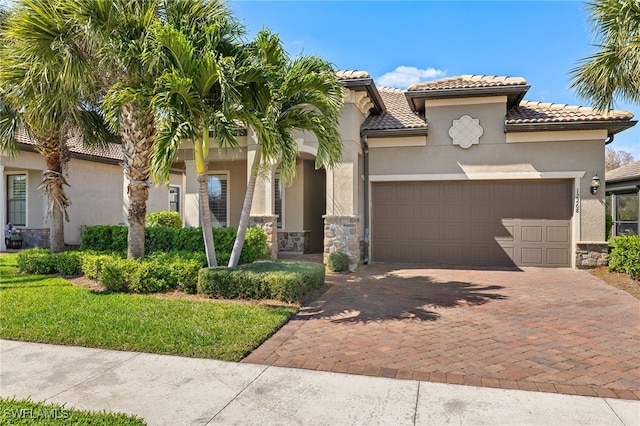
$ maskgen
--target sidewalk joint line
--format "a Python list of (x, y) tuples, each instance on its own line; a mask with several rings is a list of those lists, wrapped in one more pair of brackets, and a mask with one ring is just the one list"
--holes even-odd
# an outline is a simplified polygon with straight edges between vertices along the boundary
[(417, 424), (417, 412), (419, 400), (420, 393), (421, 381), (418, 381), (418, 386), (416, 395), (416, 399), (414, 409), (413, 422), (414, 426)]
[(619, 420), (622, 425), (625, 425), (625, 423), (621, 417), (620, 419), (620, 417), (616, 411), (609, 403), (608, 398), (602, 398), (612, 411), (614, 414)]
[(204, 422), (204, 426), (208, 425), (225, 409), (234, 401), (264, 373), (272, 366), (266, 366), (262, 371), (243, 388), (239, 391), (219, 410), (215, 413), (212, 418), (205, 423)]

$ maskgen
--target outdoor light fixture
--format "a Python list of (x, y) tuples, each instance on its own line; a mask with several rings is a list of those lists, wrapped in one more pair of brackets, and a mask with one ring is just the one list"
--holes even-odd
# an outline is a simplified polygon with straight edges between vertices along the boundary
[(597, 192), (600, 185), (600, 179), (596, 173), (592, 178), (591, 183), (590, 191), (592, 195), (595, 195)]

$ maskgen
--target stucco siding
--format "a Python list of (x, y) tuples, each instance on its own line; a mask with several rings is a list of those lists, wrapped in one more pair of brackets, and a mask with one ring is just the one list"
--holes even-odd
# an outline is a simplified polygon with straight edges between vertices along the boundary
[(65, 223), (65, 243), (70, 244), (80, 244), (80, 234), (82, 226), (116, 224), (123, 223), (123, 183), (124, 177), (121, 166), (72, 159), (69, 166), (69, 182), (71, 186), (65, 189), (72, 203), (68, 210), (71, 222)]

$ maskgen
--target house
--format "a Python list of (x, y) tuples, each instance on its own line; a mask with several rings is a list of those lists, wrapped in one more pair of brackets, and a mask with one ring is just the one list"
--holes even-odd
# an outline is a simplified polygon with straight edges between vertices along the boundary
[[(332, 170), (314, 169), (317, 141), (311, 133), (296, 134), (299, 150), (296, 179), (290, 187), (282, 186), (277, 167), (261, 176), (257, 184), (251, 214), (252, 222), (267, 231), (272, 257), (280, 251), (331, 253), (338, 250), (349, 255), (352, 270), (361, 261), (404, 262), (473, 267), (496, 266), (574, 267), (605, 261), (607, 248), (604, 232), (604, 190), (592, 190), (592, 177), (604, 175), (604, 145), (613, 135), (634, 125), (630, 112), (615, 110), (605, 115), (588, 108), (523, 100), (529, 88), (524, 78), (470, 75), (413, 84), (407, 91), (377, 87), (368, 73), (361, 71), (338, 71), (344, 87), (344, 104), (340, 127), (343, 145), (343, 161)], [(248, 129), (235, 148), (211, 148), (209, 172), (210, 207), (216, 226), (237, 226), (256, 145), (255, 135)], [(70, 193), (74, 207), (84, 203), (87, 196), (104, 217), (75, 218), (67, 241), (74, 244), (79, 238), (78, 228), (90, 222), (117, 223), (122, 221), (122, 176), (97, 176), (98, 169), (114, 166), (105, 159), (84, 163), (85, 159), (78, 157), (77, 193)], [(198, 226), (198, 192), (193, 151), (187, 142), (178, 152), (173, 166), (172, 187), (186, 226)], [(2, 159), (5, 198), (9, 194), (9, 177), (27, 169), (31, 188), (40, 170), (34, 157), (31, 167)], [(158, 203), (154, 206), (169, 206), (168, 190), (158, 189)], [(33, 225), (44, 210), (26, 211)], [(24, 197), (33, 205), (33, 189)], [(109, 195), (99, 183), (111, 188)], [(89, 174), (89, 182), (80, 177)]]
[(640, 160), (617, 168), (606, 173), (606, 205), (607, 213), (611, 215), (613, 221), (613, 225), (611, 229), (611, 236), (630, 235), (638, 235), (640, 221), (639, 217), (640, 203), (639, 191), (640, 189)]

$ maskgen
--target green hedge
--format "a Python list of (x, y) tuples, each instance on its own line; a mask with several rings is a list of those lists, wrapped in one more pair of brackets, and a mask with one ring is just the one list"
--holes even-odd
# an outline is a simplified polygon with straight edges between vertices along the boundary
[[(201, 228), (177, 228), (162, 226), (155, 226), (145, 228), (145, 253), (150, 254), (161, 252), (185, 251), (190, 252), (205, 252)], [(108, 252), (127, 253), (127, 236), (128, 228), (124, 226), (114, 225), (89, 226), (83, 231), (81, 241), (81, 249), (100, 252)], [(258, 259), (268, 257), (267, 236), (261, 228), (253, 227), (247, 230), (244, 244), (239, 263), (250, 263)], [(223, 265), (227, 264), (232, 250), (237, 230), (236, 228), (213, 228), (214, 242), (218, 264)]]
[(613, 238), (611, 244), (612, 248), (609, 255), (608, 259), (609, 271), (626, 273), (635, 279), (640, 279), (640, 236), (621, 236)]
[(24, 273), (35, 274), (60, 274), (66, 276), (80, 275), (82, 262), (81, 257), (78, 252), (64, 252), (52, 254), (47, 250), (39, 248), (24, 250), (18, 253), (18, 266), (20, 271)]
[(51, 254), (48, 250), (36, 248), (22, 251), (18, 254), (18, 267), (21, 272), (35, 274), (59, 274), (69, 276), (82, 274), (89, 278), (97, 280), (108, 290), (116, 292), (133, 292), (138, 293), (163, 292), (176, 288), (180, 288), (186, 292), (192, 294), (196, 292), (198, 275), (199, 270), (206, 266), (206, 255), (202, 252), (193, 253), (184, 251), (152, 254), (142, 261), (131, 259), (124, 259), (121, 253), (110, 254), (87, 251), (71, 251), (55, 254)]
[(327, 266), (331, 272), (345, 272), (349, 270), (349, 260), (348, 256), (344, 253), (338, 252), (331, 252), (327, 258)]
[(298, 302), (305, 293), (322, 285), (325, 279), (325, 269), (323, 265), (311, 262), (279, 260), (266, 260), (256, 262), (232, 269), (222, 267), (214, 268), (205, 268), (200, 270), (198, 278), (198, 292), (214, 298), (274, 299), (287, 302)]
[(161, 226), (165, 227), (182, 228), (182, 218), (178, 212), (159, 211), (146, 214), (146, 223), (148, 227), (154, 227)]

